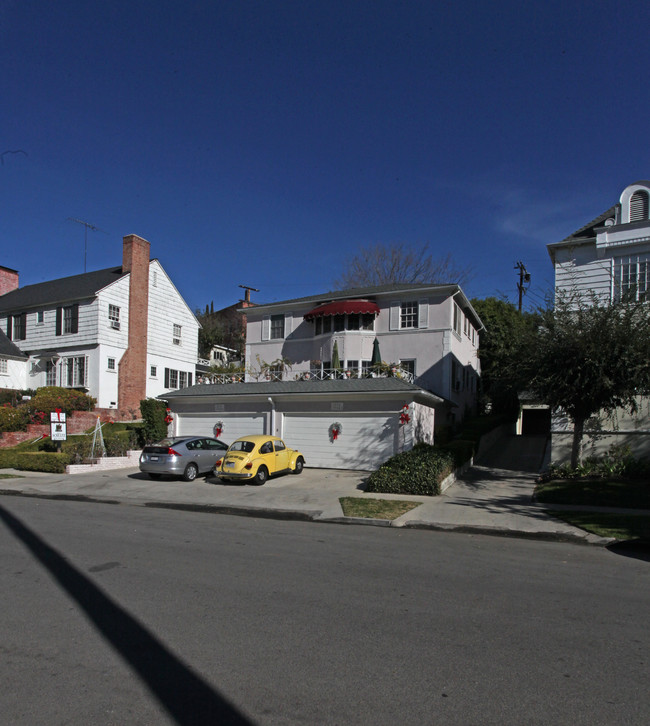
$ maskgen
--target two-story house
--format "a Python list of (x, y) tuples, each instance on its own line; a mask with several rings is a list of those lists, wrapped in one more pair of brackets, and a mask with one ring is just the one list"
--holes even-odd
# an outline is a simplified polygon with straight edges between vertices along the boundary
[[(0, 326), (12, 347), (0, 346), (0, 388), (34, 389), (44, 386), (60, 386), (84, 390), (97, 399), (98, 408), (118, 409), (124, 414), (138, 411), (140, 399), (157, 396), (169, 390), (192, 385), (198, 350), (198, 322), (157, 259), (150, 260), (150, 243), (134, 234), (123, 238), (123, 258), (121, 266), (20, 287), (17, 272), (6, 267), (0, 270)], [(26, 357), (20, 364), (16, 350)]]
[[(411, 448), (417, 441), (433, 442), (434, 427), (450, 426), (475, 409), (479, 377), (478, 334), (483, 324), (458, 285), (403, 284), (339, 291), (245, 308), (247, 373), (244, 382), (235, 382), (233, 376), (213, 385), (198, 386), (166, 395), (175, 417), (175, 433), (211, 434), (217, 422), (226, 442), (245, 434), (264, 433), (279, 435), (304, 453), (308, 466), (369, 470), (399, 451)], [(332, 427), (340, 427), (340, 435), (332, 436)]]
[[(578, 295), (587, 302), (592, 294), (606, 301), (617, 301), (624, 297), (644, 301), (650, 300), (650, 181), (639, 181), (624, 188), (617, 203), (565, 239), (547, 246), (555, 271), (555, 295)], [(614, 416), (588, 422), (586, 434), (587, 453), (591, 455), (603, 453), (615, 444), (627, 444), (637, 454), (647, 455), (650, 438), (650, 416), (645, 404), (636, 417), (620, 410)], [(555, 416), (552, 425), (552, 461), (569, 460), (572, 431), (570, 422), (561, 416)]]

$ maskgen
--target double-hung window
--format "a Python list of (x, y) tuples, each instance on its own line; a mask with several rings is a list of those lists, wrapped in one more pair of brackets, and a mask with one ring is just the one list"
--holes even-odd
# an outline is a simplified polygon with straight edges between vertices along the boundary
[(401, 303), (400, 310), (400, 329), (414, 328), (418, 328), (418, 303), (415, 301), (410, 301)]
[(69, 357), (65, 359), (66, 386), (73, 388), (86, 387), (86, 377), (87, 369), (85, 356), (78, 356), (74, 357)]
[(109, 304), (108, 311), (108, 318), (110, 326), (114, 329), (119, 330), (120, 328), (120, 308), (115, 305)]
[(181, 346), (182, 339), (181, 334), (182, 336), (182, 326), (179, 324), (173, 324), (173, 344)]
[(56, 313), (56, 335), (76, 334), (78, 331), (79, 307), (78, 303), (73, 305), (57, 308)]
[(270, 339), (284, 339), (284, 314), (279, 314), (277, 315), (271, 315), (270, 320)]
[(8, 373), (8, 360), (5, 358), (0, 358), (0, 374), (5, 375)]

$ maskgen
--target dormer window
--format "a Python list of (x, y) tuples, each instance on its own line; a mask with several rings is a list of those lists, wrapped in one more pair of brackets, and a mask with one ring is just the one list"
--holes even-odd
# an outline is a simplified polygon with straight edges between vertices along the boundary
[(643, 190), (638, 190), (630, 197), (629, 208), (629, 222), (647, 220), (649, 217), (650, 206), (649, 201), (649, 195), (647, 191)]

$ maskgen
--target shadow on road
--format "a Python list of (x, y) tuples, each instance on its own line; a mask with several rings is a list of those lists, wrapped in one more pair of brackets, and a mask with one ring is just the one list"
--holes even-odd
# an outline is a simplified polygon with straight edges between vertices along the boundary
[(140, 623), (74, 567), (61, 555), (13, 515), (0, 506), (0, 517), (9, 529), (29, 550), (66, 592), (78, 603), (101, 634), (124, 660), (134, 669), (153, 695), (177, 723), (186, 726), (211, 723), (238, 726), (246, 726), (252, 723), (206, 682), (164, 646)]

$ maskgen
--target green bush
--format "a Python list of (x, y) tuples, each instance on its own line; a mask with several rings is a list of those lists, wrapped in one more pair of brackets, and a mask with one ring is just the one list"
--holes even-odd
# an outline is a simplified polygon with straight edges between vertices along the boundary
[(29, 411), (25, 406), (21, 406), (14, 408), (9, 405), (0, 406), (0, 433), (4, 432), (23, 431), (27, 430), (27, 426), (31, 421), (31, 417)]
[(650, 473), (650, 460), (644, 459), (636, 459), (632, 454), (629, 446), (615, 446), (602, 456), (598, 457), (589, 457), (583, 460), (577, 467), (573, 468), (569, 463), (561, 464), (551, 464), (547, 472), (541, 475), (539, 480), (543, 482), (555, 479), (572, 479), (593, 478), (597, 479), (618, 478), (629, 479), (647, 477)]
[(58, 409), (69, 415), (74, 411), (90, 411), (94, 409), (97, 400), (78, 390), (51, 386), (39, 388), (30, 401), (26, 404), (32, 414), (43, 410), (47, 414)]
[(35, 471), (53, 473), (64, 473), (66, 465), (70, 463), (69, 456), (64, 453), (60, 454), (56, 453), (38, 452), (18, 452), (10, 450), (2, 450), (0, 453), (0, 468), (11, 468), (28, 471)]
[(437, 450), (445, 451), (451, 454), (453, 458), (455, 467), (457, 468), (462, 466), (471, 460), (475, 452), (475, 443), (471, 440), (455, 439), (442, 446), (436, 446)]
[(366, 483), (365, 491), (369, 492), (426, 495), (439, 495), (441, 482), (454, 470), (454, 459), (451, 453), (427, 444), (418, 444), (412, 450), (400, 453), (392, 457), (371, 474)]
[(162, 401), (150, 398), (140, 401), (140, 409), (143, 420), (142, 426), (144, 443), (146, 444), (158, 441), (164, 438), (167, 434), (167, 423), (165, 422), (166, 408), (166, 404)]

